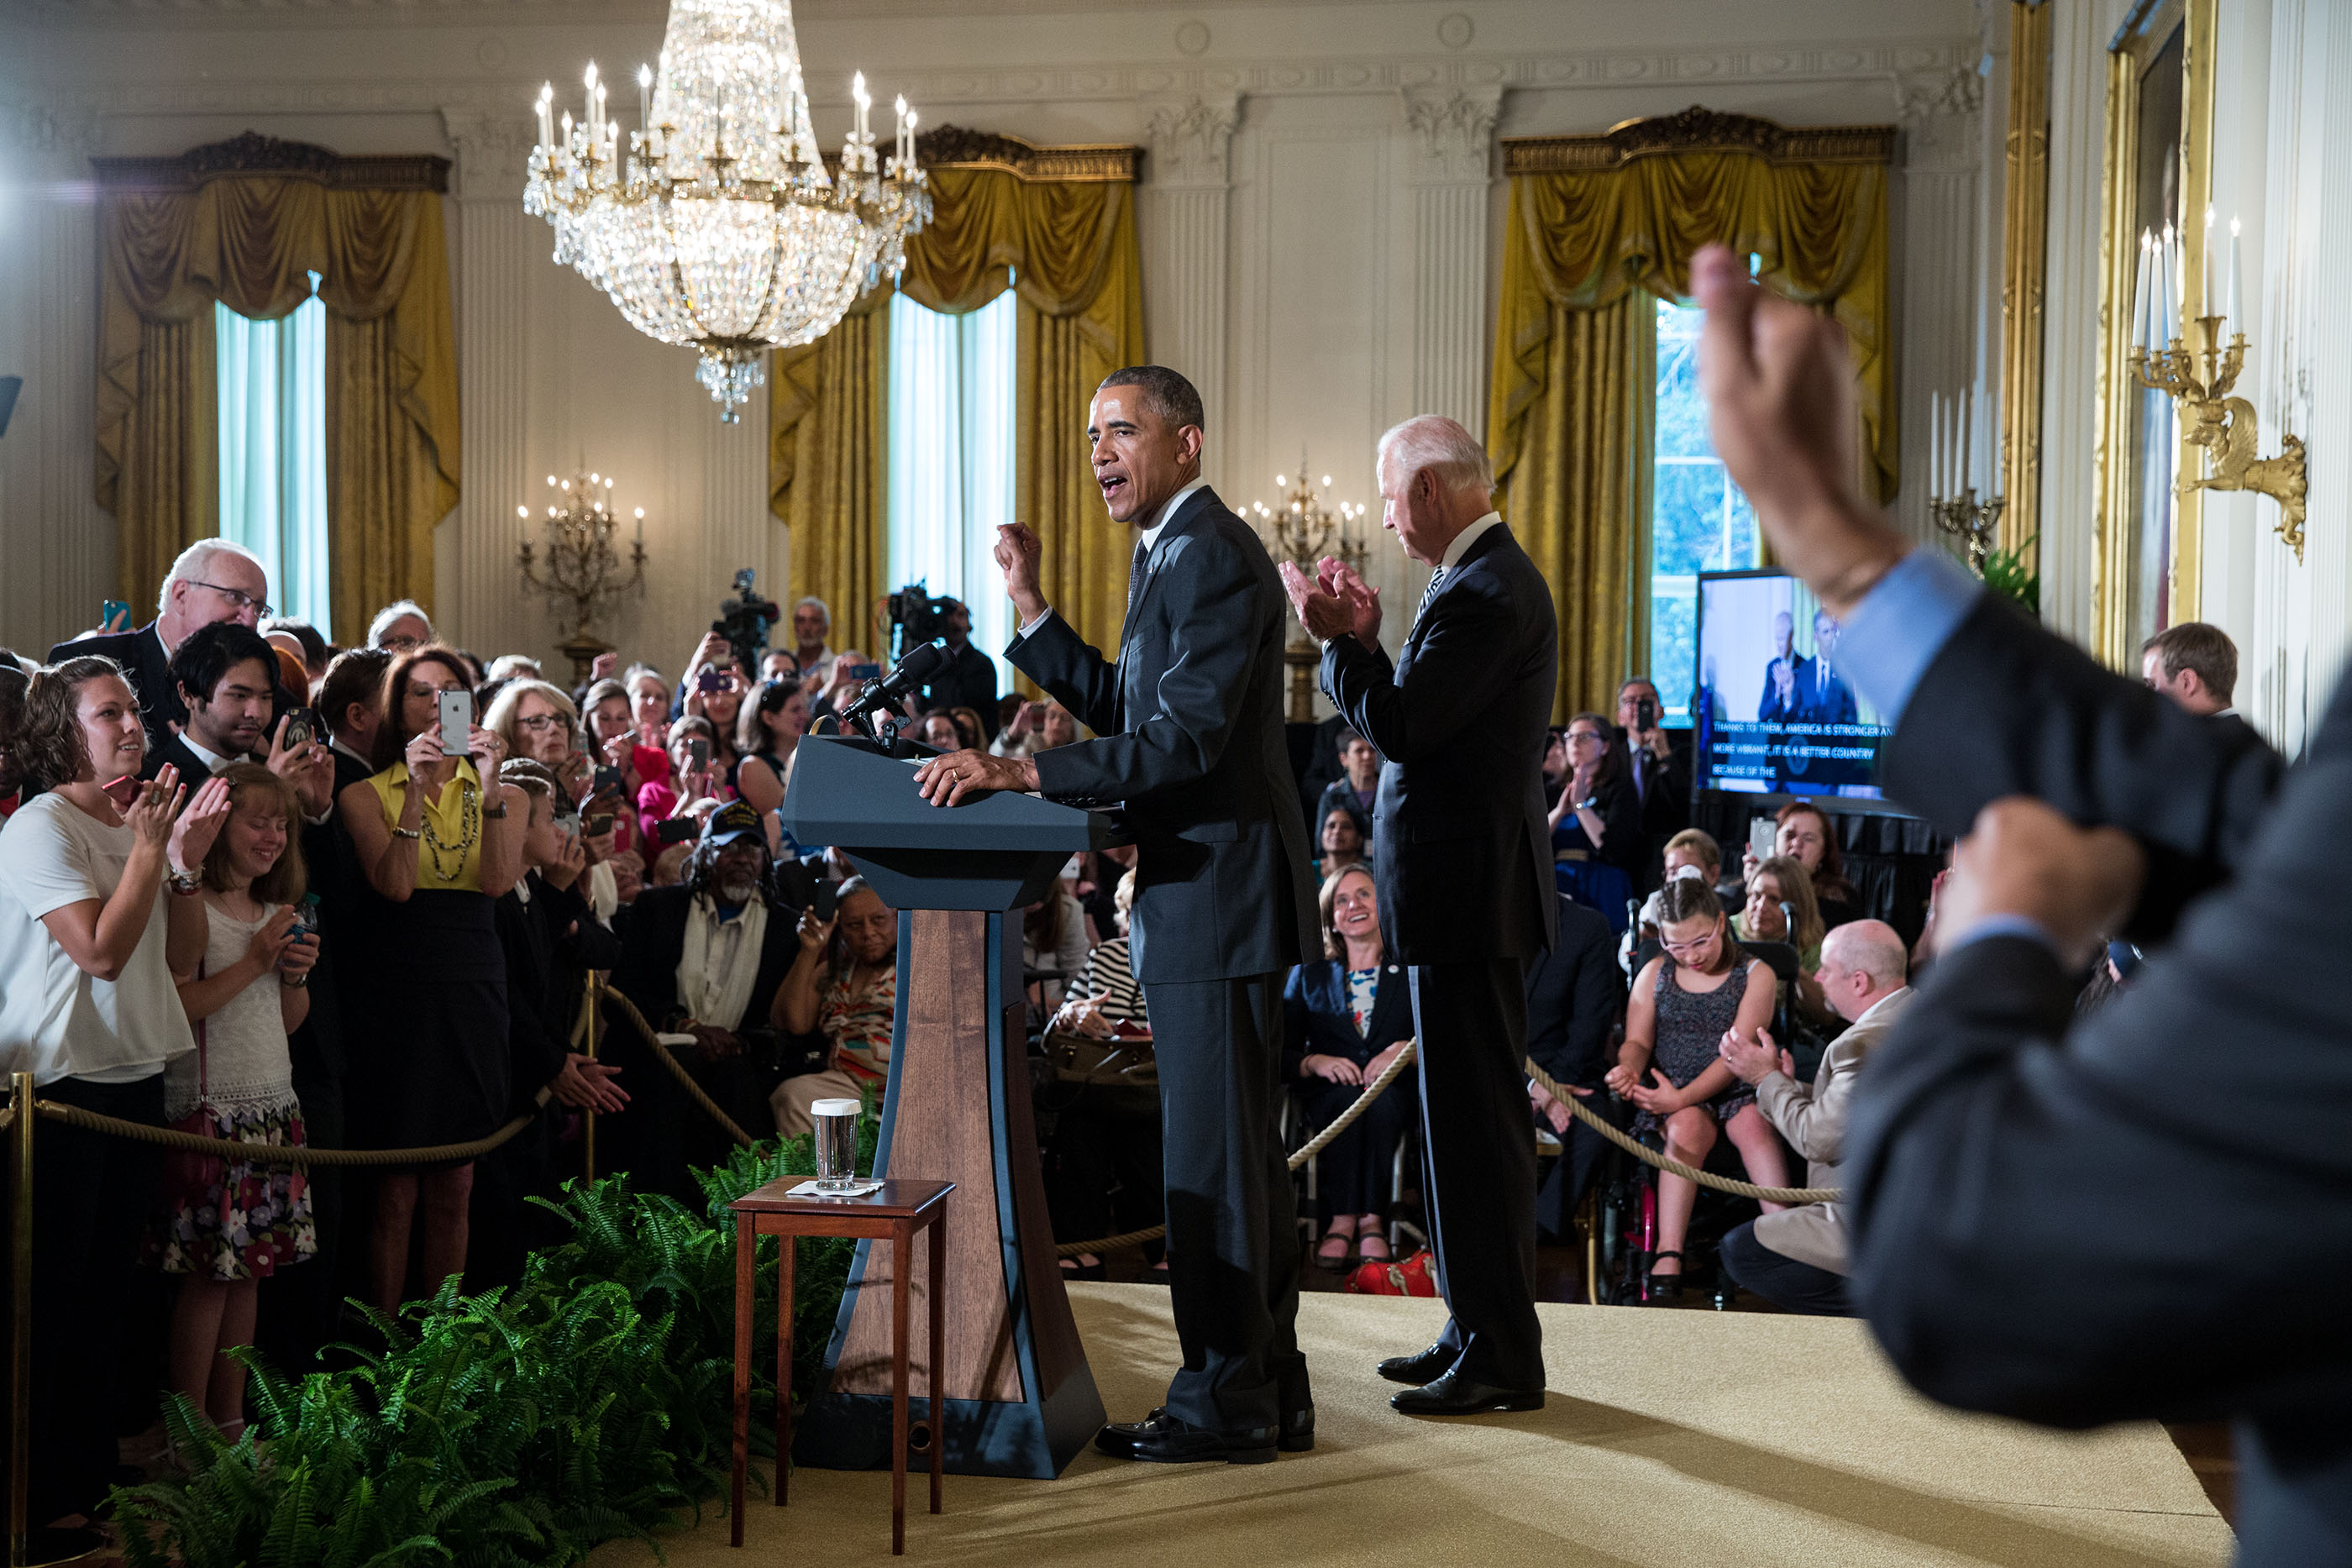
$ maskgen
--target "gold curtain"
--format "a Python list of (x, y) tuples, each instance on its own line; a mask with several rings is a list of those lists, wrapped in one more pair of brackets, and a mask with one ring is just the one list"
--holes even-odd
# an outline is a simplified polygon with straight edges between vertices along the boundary
[(457, 500), (459, 436), (454, 329), (440, 196), (431, 190), (337, 190), (301, 176), (252, 175), (213, 178), (192, 190), (111, 188), (102, 196), (97, 499), (119, 519), (121, 591), (134, 605), (151, 602), (173, 558), (188, 545), (219, 531), (212, 307), (215, 300), (253, 319), (283, 318), (310, 297), (312, 270), (328, 316), (328, 486), (334, 579), (331, 637), (349, 640), (376, 606), (401, 597), (431, 605), (433, 528)]
[[(915, 303), (950, 314), (979, 309), (1011, 287), (1018, 296), (1015, 514), (1045, 541), (1048, 597), (1081, 633), (1103, 648), (1115, 643), (1124, 609), (1128, 546), (1117, 531), (1105, 528), (1083, 438), (1088, 402), (1103, 376), (1144, 358), (1140, 268), (1129, 179), (1027, 180), (1004, 166), (934, 167), (929, 172), (935, 215), (908, 243), (901, 287)], [(840, 624), (845, 612), (823, 584), (856, 597), (859, 624), (882, 583), (887, 510), (881, 478), (887, 465), (887, 347), (880, 328), (867, 326), (864, 350), (825, 352), (843, 327), (815, 345), (777, 353), (777, 394), (772, 400), (772, 509), (793, 527), (793, 592), (826, 596)], [(834, 441), (863, 441), (865, 448), (831, 452), (835, 472), (873, 476), (869, 488), (806, 491), (811, 439), (803, 429), (821, 410), (854, 406), (867, 412)], [(866, 306), (886, 322), (886, 289)], [(836, 387), (834, 377), (866, 378)]]
[(814, 595), (824, 601), (835, 615), (832, 645), (871, 653), (870, 609), (887, 591), (886, 498), (889, 288), (871, 290), (827, 336), (814, 343), (775, 351), (772, 395), (771, 467), (772, 511), (789, 527), (793, 597)]
[[(1559, 712), (1607, 707), (1617, 682), (1646, 664), (1648, 486), (1654, 348), (1651, 300), (1688, 295), (1690, 258), (1714, 241), (1760, 256), (1760, 277), (1778, 293), (1832, 311), (1851, 337), (1857, 367), (1866, 471), (1883, 500), (1896, 486), (1896, 429), (1887, 329), (1890, 297), (1885, 161), (1784, 160), (1753, 150), (1613, 151), (1636, 141), (1619, 131), (1603, 138), (1566, 138), (1510, 148), (1536, 168), (1512, 170), (1487, 436), (1502, 509), (1549, 579), (1564, 607)], [(1540, 168), (1554, 149), (1556, 162), (1614, 166)]]

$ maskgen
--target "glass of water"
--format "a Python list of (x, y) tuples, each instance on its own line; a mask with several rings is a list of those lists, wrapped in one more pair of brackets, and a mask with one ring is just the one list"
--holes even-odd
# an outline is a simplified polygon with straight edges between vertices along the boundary
[(814, 1151), (819, 1191), (840, 1192), (848, 1190), (856, 1181), (856, 1134), (862, 1102), (853, 1098), (830, 1098), (815, 1100), (812, 1107), (814, 1124)]

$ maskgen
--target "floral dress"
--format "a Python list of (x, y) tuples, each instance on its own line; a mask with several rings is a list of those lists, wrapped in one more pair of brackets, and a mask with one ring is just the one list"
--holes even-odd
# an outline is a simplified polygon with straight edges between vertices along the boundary
[[(147, 1247), (149, 1260), (164, 1270), (225, 1281), (261, 1278), (316, 1255), (317, 1242), (306, 1174), (299, 1166), (256, 1164), (172, 1150), (167, 1153), (160, 1211)], [(299, 1147), (305, 1141), (275, 974), (258, 978), (194, 1027), (198, 1049), (166, 1062), (165, 1118), (179, 1130), (252, 1144)], [(247, 923), (229, 916), (208, 901), (205, 973), (216, 973), (243, 959), (257, 929), (277, 911), (266, 905), (260, 918)]]

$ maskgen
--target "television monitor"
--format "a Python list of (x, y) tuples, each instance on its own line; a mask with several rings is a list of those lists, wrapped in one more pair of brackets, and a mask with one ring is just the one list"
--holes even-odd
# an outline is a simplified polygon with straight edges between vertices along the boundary
[(1875, 778), (1879, 749), (1892, 730), (1853, 688), (1836, 661), (1837, 627), (1801, 581), (1783, 570), (1765, 570), (1698, 574), (1696, 684), (1693, 698), (1695, 787), (1701, 790), (1883, 800)]

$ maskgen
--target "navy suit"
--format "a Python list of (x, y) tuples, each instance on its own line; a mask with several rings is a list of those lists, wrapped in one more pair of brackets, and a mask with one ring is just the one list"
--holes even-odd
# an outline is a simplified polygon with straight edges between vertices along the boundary
[(1397, 662), (1346, 635), (1327, 643), (1321, 670), (1326, 694), (1384, 758), (1374, 813), (1374, 862), (1386, 951), (1411, 967), (1423, 1103), (1426, 1198), (1441, 1288), (1453, 1315), (1439, 1343), (1458, 1352), (1454, 1369), (1465, 1380), (1517, 1390), (1543, 1386), (1540, 1333), (1534, 1308), (1536, 1154), (1523, 1075), (1527, 1031), (1526, 963), (1555, 942), (1558, 913), (1540, 772), (1558, 673), (1558, 627), (1548, 584), (1505, 524), (1495, 523), (1471, 543), (1411, 627)]
[(1759, 722), (1794, 721), (1803, 717), (1805, 694), (1813, 661), (1792, 652), (1786, 661), (1794, 670), (1793, 694), (1785, 700), (1780, 694), (1772, 666), (1782, 662), (1778, 656), (1768, 662), (1758, 709)]
[(1123, 806), (1139, 850), (1129, 955), (1155, 1031), (1161, 1094), (1171, 1301), (1184, 1358), (1165, 1401), (1171, 1415), (1196, 1427), (1234, 1433), (1265, 1428), (1308, 1404), (1307, 1376), (1295, 1335), (1299, 1257), (1293, 1190), (1275, 1131), (1283, 979), (1317, 925), (1307, 831), (1289, 763), (1282, 709), (1286, 602), (1272, 561), (1255, 532), (1204, 486), (1183, 498), (1161, 528), (1129, 604), (1116, 660), (1105, 659), (1056, 614), (1012, 643), (1006, 656), (1098, 737), (1034, 756), (1042, 793), (1057, 800)]
[[(1311, 1132), (1329, 1124), (1360, 1096), (1361, 1087), (1304, 1073), (1304, 1061), (1310, 1054), (1335, 1056), (1365, 1070), (1377, 1054), (1414, 1033), (1409, 978), (1401, 964), (1382, 962), (1368, 1029), (1360, 1034), (1349, 1011), (1348, 975), (1344, 961), (1322, 959), (1294, 968), (1285, 991), (1286, 1044), (1283, 1055), (1284, 1077), (1297, 1087), (1306, 1127)], [(1415, 1113), (1417, 1097), (1414, 1071), (1408, 1067), (1357, 1121), (1333, 1139), (1318, 1157), (1318, 1190), (1326, 1218), (1386, 1212), (1395, 1150)]]

